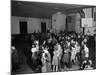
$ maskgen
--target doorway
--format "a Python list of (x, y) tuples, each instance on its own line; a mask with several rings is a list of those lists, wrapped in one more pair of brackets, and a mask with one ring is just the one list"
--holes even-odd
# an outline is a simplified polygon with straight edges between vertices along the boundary
[(41, 32), (46, 34), (46, 23), (45, 22), (41, 22)]
[(68, 32), (68, 22), (67, 17), (65, 21), (66, 21), (65, 31)]
[(20, 24), (20, 34), (27, 34), (27, 22), (25, 21), (21, 21), (19, 22)]

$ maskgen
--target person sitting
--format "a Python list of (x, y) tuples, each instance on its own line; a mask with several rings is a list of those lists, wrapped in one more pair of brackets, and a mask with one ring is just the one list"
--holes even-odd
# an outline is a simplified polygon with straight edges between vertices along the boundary
[(81, 69), (84, 70), (86, 70), (93, 69), (92, 65), (92, 61), (90, 60), (84, 60), (82, 63)]

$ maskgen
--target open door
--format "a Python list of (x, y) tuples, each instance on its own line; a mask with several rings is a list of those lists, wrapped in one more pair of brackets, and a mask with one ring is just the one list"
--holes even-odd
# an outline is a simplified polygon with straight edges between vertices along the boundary
[(19, 22), (20, 24), (20, 34), (27, 34), (27, 22), (25, 21), (21, 21)]
[(67, 33), (68, 31), (68, 22), (66, 17), (66, 26), (65, 27)]
[(41, 32), (46, 34), (46, 23), (45, 22), (41, 22)]

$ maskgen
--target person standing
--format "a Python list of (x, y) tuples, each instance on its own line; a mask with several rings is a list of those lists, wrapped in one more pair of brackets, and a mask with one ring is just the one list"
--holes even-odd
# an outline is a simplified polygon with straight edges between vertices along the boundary
[(88, 60), (89, 60), (89, 50), (87, 46), (85, 45), (87, 44), (83, 44), (84, 49), (83, 52), (84, 56), (82, 57), (83, 59), (82, 60), (81, 69), (84, 69)]
[(47, 72), (46, 64), (46, 60), (47, 60), (45, 52), (43, 52), (42, 55), (41, 62), (42, 60), (42, 65), (41, 72), (43, 73)]
[(58, 51), (57, 49), (58, 53), (58, 69), (60, 72), (61, 68), (61, 63), (62, 51), (61, 45), (58, 43), (57, 42)]
[(58, 69), (58, 48), (56, 44), (54, 47), (53, 56), (52, 63), (53, 67), (53, 71), (56, 71), (57, 73)]
[(42, 72), (50, 72), (51, 70), (51, 57), (47, 47), (47, 45), (44, 49), (43, 47), (43, 51), (41, 60), (43, 65), (42, 68)]

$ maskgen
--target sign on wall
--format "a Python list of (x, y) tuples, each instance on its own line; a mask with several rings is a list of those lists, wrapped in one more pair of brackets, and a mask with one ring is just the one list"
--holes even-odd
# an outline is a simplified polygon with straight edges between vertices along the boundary
[(87, 27), (89, 28), (85, 28), (85, 34), (88, 35), (92, 35), (96, 34), (96, 27)]
[(93, 27), (93, 18), (83, 18), (82, 17), (81, 22), (82, 27)]

